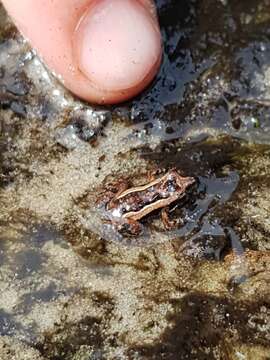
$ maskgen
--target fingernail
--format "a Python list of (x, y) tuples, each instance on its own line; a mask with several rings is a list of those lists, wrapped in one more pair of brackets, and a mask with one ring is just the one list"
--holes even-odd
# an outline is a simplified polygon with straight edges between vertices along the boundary
[(135, 0), (99, 0), (92, 3), (81, 19), (75, 31), (73, 42), (74, 53), (77, 59), (78, 66), (80, 70), (96, 87), (110, 91), (120, 91), (138, 86), (151, 72), (160, 60), (161, 54), (161, 39), (158, 27), (151, 16), (141, 3)]

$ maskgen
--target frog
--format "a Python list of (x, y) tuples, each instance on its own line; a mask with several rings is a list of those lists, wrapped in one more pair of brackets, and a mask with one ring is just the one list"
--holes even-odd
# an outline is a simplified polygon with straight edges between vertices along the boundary
[(153, 212), (157, 210), (161, 210), (161, 218), (165, 228), (168, 230), (175, 226), (175, 221), (169, 220), (169, 206), (174, 203), (185, 197), (187, 191), (189, 187), (196, 183), (195, 177), (183, 176), (174, 168), (169, 170), (163, 175), (159, 177), (151, 176), (148, 183), (137, 186), (129, 186), (129, 182), (121, 177), (116, 183), (109, 185), (103, 194), (102, 200), (98, 202), (100, 206), (102, 203), (110, 223), (121, 233), (127, 234), (131, 236), (137, 236), (142, 232), (143, 227), (140, 221)]

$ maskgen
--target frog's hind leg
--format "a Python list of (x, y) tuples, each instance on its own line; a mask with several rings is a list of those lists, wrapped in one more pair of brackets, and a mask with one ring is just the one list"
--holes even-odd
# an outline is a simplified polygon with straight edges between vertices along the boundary
[(129, 185), (130, 185), (128, 180), (124, 178), (120, 177), (117, 181), (111, 182), (106, 185), (105, 190), (106, 191), (114, 193), (114, 196), (116, 196), (120, 193), (121, 193), (127, 189), (128, 189)]
[(117, 182), (113, 183), (110, 183), (107, 188), (108, 189), (105, 193), (105, 194), (109, 200), (108, 199), (107, 209), (111, 209), (115, 206), (117, 206), (115, 203), (116, 200), (121, 194), (122, 193), (129, 188), (129, 183), (126, 179), (122, 178), (120, 178)]
[(156, 168), (157, 169), (147, 171), (147, 179), (150, 183), (151, 182), (157, 179), (157, 177), (163, 173), (162, 169)]
[(148, 171), (147, 172), (147, 181), (150, 182), (154, 181), (156, 178), (156, 171), (150, 170)]
[(122, 194), (120, 193), (122, 193), (129, 188), (130, 184), (127, 179), (122, 178), (118, 181), (117, 186), (117, 193), (115, 194), (115, 198), (116, 198)]

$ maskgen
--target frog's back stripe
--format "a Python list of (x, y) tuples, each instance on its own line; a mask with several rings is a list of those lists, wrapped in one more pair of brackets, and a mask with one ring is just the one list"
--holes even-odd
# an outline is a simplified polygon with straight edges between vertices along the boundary
[(164, 180), (166, 181), (167, 177), (167, 175), (165, 175), (161, 178), (159, 178), (147, 184), (135, 187), (133, 187), (124, 191), (120, 195), (116, 197), (116, 200), (118, 200), (130, 194), (138, 192), (142, 192), (149, 188), (153, 187), (158, 184)]
[(154, 211), (155, 210), (165, 207), (176, 201), (180, 199), (179, 195), (175, 194), (176, 195), (173, 195), (168, 198), (163, 199), (159, 200), (152, 204), (150, 204), (146, 206), (142, 209), (138, 211), (135, 211), (129, 212), (123, 215), (122, 217), (126, 219), (132, 218), (134, 220), (139, 220), (141, 219), (148, 214)]

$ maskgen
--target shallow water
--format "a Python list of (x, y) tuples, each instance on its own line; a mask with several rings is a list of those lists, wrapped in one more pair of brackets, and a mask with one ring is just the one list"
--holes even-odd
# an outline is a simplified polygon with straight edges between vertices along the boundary
[[(49, 359), (53, 360), (116, 359), (269, 359), (270, 347), (269, 235), (270, 133), (270, 31), (269, 0), (235, 1), (218, 0), (196, 1), (159, 0), (158, 7), (164, 42), (164, 57), (161, 69), (154, 83), (141, 95), (131, 102), (112, 108), (93, 108), (75, 99), (60, 86), (18, 34), (1, 8), (0, 55), (0, 353), (0, 359)], [(96, 207), (97, 194), (102, 191), (107, 183), (124, 177), (134, 184), (143, 184), (149, 171), (160, 170), (165, 171), (175, 167), (184, 175), (196, 177), (198, 182), (185, 203), (171, 209), (172, 219), (182, 219), (182, 225), (167, 232), (162, 225), (159, 211), (142, 220), (145, 235), (127, 239), (114, 231), (110, 225), (105, 225)]]

